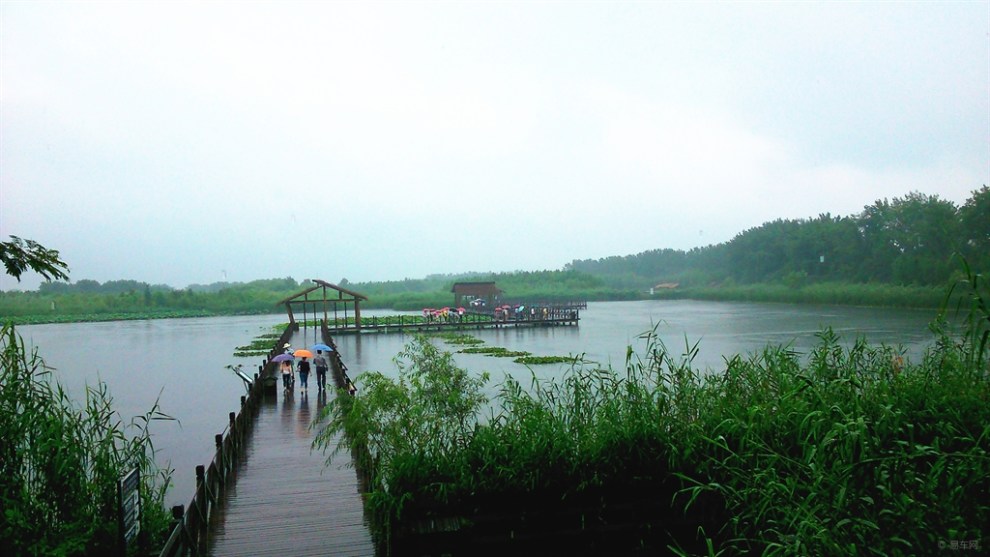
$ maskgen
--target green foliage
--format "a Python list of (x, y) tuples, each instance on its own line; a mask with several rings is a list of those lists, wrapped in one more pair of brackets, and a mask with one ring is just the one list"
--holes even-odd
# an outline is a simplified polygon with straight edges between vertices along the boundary
[(577, 364), (580, 358), (576, 356), (540, 356), (526, 355), (517, 357), (513, 361), (516, 363), (527, 365), (543, 365), (564, 363), (573, 365)]
[(711, 287), (732, 284), (778, 283), (794, 289), (821, 282), (850, 284), (877, 283), (904, 286), (944, 286), (951, 280), (953, 272), (951, 256), (955, 252), (967, 256), (974, 270), (981, 273), (990, 269), (990, 190), (984, 185), (961, 207), (936, 196), (913, 192), (901, 198), (878, 200), (857, 215), (836, 217), (826, 214), (807, 219), (778, 219), (739, 233), (730, 242), (684, 251), (667, 249), (649, 251), (634, 255), (593, 260), (575, 260), (564, 268), (601, 277), (609, 287), (646, 290), (660, 283), (676, 283), (685, 288)]
[(0, 260), (4, 265), (6, 273), (19, 281), (22, 274), (30, 269), (40, 274), (47, 280), (63, 280), (68, 279), (68, 265), (59, 259), (59, 251), (47, 248), (30, 239), (24, 240), (16, 236), (10, 236), (10, 240), (6, 242), (0, 242)]
[[(459, 381), (395, 381), (375, 373), (361, 377), (366, 386), (358, 398), (344, 397), (324, 411), (320, 443), (326, 448), (341, 432), (338, 448), (369, 448), (365, 465), (374, 477), (367, 502), (386, 532), (430, 517), (483, 515), (520, 508), (561, 511), (573, 503), (588, 506), (587, 522), (607, 521), (611, 507), (650, 497), (659, 510), (650, 534), (643, 534), (646, 547), (672, 547), (679, 553), (804, 555), (933, 553), (947, 541), (980, 539), (990, 513), (990, 423), (990, 377), (985, 354), (990, 327), (986, 292), (973, 280), (970, 330), (957, 339), (940, 332), (921, 363), (906, 362), (899, 351), (889, 346), (872, 347), (860, 338), (848, 349), (829, 328), (820, 333), (820, 343), (807, 357), (773, 345), (752, 355), (727, 358), (724, 372), (704, 376), (690, 366), (698, 345), (689, 345), (675, 358), (653, 331), (644, 334), (644, 356), (628, 351), (625, 373), (575, 366), (559, 380), (533, 381), (529, 389), (507, 377), (487, 419), (481, 418), (478, 390), (448, 388), (467, 381), (458, 369)], [(419, 370), (450, 369), (450, 356), (421, 341), (403, 352)], [(666, 521), (697, 526), (665, 532)]]
[(126, 426), (113, 409), (113, 401), (103, 383), (88, 388), (84, 408), (77, 408), (57, 382), (53, 383), (37, 351), (27, 355), (23, 341), (10, 324), (0, 331), (1, 368), (0, 373), (0, 507), (4, 515), (0, 525), (0, 545), (16, 555), (82, 556), (115, 554), (118, 534), (116, 481), (135, 465), (141, 469), (142, 530), (152, 543), (160, 543), (171, 518), (163, 503), (172, 472), (157, 468), (149, 426), (153, 420), (172, 419), (161, 413), (157, 403), (144, 415), (135, 418)]
[[(390, 493), (401, 493), (408, 487), (395, 484), (395, 478), (403, 476), (396, 471), (410, 466), (409, 460), (398, 458), (410, 452), (421, 451), (423, 455), (444, 454), (464, 444), (471, 434), (476, 414), (488, 401), (481, 391), (488, 379), (487, 375), (473, 377), (454, 364), (451, 354), (439, 350), (425, 336), (417, 335), (395, 359), (399, 373), (397, 381), (373, 370), (356, 377), (362, 387), (360, 397), (352, 397), (342, 390), (322, 410), (316, 422), (324, 422), (314, 440), (314, 446), (329, 450), (342, 433), (348, 440), (347, 446), (353, 449), (357, 459), (357, 466), (368, 474), (371, 488), (368, 500), (369, 511), (386, 523), (401, 512), (401, 502), (391, 497)], [(339, 452), (340, 446), (331, 451), (331, 457)]]
[(474, 336), (460, 333), (440, 333), (438, 334), (428, 335), (432, 338), (439, 338), (448, 344), (461, 345), (473, 345), (484, 344), (484, 341)]
[(459, 353), (478, 354), (482, 354), (497, 357), (509, 357), (514, 358), (518, 357), (529, 356), (530, 352), (520, 351), (511, 351), (503, 347), (496, 347), (488, 346), (482, 347), (471, 347), (460, 350)]

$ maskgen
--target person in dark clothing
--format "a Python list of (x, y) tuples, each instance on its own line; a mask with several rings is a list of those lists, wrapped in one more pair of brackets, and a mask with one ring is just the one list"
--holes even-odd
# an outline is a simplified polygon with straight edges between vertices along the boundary
[(326, 359), (323, 355), (322, 350), (317, 350), (317, 355), (313, 358), (313, 363), (316, 369), (318, 388), (319, 391), (324, 391), (326, 386), (326, 379), (328, 368), (328, 364)]
[(311, 364), (306, 357), (302, 357), (302, 358), (298, 365), (298, 369), (300, 377), (301, 392), (306, 392), (308, 385), (308, 376), (310, 372), (311, 368)]

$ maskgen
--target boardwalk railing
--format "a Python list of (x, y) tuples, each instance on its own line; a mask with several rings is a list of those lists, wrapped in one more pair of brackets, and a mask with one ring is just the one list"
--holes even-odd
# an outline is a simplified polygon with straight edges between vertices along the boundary
[(577, 325), (580, 319), (579, 306), (575, 305), (561, 306), (557, 305), (526, 306), (517, 310), (518, 306), (513, 307), (506, 304), (492, 309), (468, 309), (462, 314), (452, 311), (439, 315), (430, 314), (418, 315), (371, 316), (362, 318), (360, 330), (352, 319), (331, 319), (326, 322), (327, 335), (366, 332), (422, 332), (451, 330), (497, 328), (511, 326), (536, 327), (545, 326)]
[(241, 397), (240, 413), (230, 412), (228, 424), (224, 432), (215, 436), (216, 453), (208, 467), (202, 465), (196, 466), (196, 490), (190, 503), (185, 507), (178, 505), (172, 508), (174, 523), (169, 535), (158, 557), (197, 556), (205, 553), (208, 540), (210, 519), (214, 510), (221, 502), (223, 493), (236, 470), (236, 466), (243, 454), (264, 394), (265, 384), (274, 373), (274, 363), (270, 361), (277, 353), (281, 353), (281, 348), (292, 334), (292, 327), (287, 327), (254, 378), (247, 395)]

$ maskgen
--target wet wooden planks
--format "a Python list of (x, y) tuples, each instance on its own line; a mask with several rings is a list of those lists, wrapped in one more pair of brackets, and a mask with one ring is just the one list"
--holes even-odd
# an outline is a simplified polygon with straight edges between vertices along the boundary
[(321, 452), (310, 450), (313, 433), (308, 430), (308, 425), (325, 403), (327, 394), (317, 394), (314, 375), (310, 380), (311, 392), (306, 395), (300, 394), (297, 380), (295, 392), (286, 395), (280, 387), (277, 395), (268, 395), (261, 407), (245, 456), (238, 467), (237, 477), (223, 496), (223, 503), (216, 515), (207, 554), (214, 557), (241, 556), (374, 556), (374, 548), (364, 516), (355, 471), (336, 461), (329, 467), (325, 467), (325, 457)]

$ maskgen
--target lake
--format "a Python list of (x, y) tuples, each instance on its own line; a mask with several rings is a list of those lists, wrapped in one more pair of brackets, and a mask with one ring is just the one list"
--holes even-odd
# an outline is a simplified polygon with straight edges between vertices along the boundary
[[(162, 411), (177, 420), (157, 422), (151, 428), (159, 462), (175, 469), (168, 505), (187, 504), (193, 495), (195, 467), (212, 459), (214, 435), (225, 430), (229, 412), (237, 410), (244, 385), (225, 365), (241, 364), (253, 374), (262, 362), (261, 358), (233, 358), (235, 347), (249, 344), (255, 337), (288, 320), (284, 314), (269, 315), (19, 326), (17, 330), (29, 346), (34, 346), (64, 386), (82, 402), (86, 386), (101, 380), (108, 385), (118, 411), (126, 419), (146, 413), (158, 401)], [(628, 345), (641, 352), (644, 345), (638, 336), (654, 327), (670, 352), (680, 356), (687, 345), (698, 343), (699, 352), (693, 363), (696, 369), (715, 371), (724, 369), (724, 356), (756, 352), (768, 344), (785, 344), (805, 355), (816, 343), (816, 334), (829, 325), (848, 345), (861, 335), (873, 344), (902, 345), (909, 360), (918, 360), (933, 337), (927, 327), (935, 312), (929, 310), (915, 310), (678, 300), (589, 303), (578, 327), (514, 328), (464, 331), (494, 346), (530, 352), (538, 356), (584, 355), (585, 359), (622, 370)], [(405, 334), (342, 335), (335, 340), (352, 379), (367, 369), (395, 375), (394, 358), (412, 338)], [(473, 372), (489, 371), (492, 376), (491, 393), (504, 375), (509, 373), (528, 385), (531, 370), (508, 359), (468, 354), (455, 354), (457, 364)], [(318, 342), (316, 330), (297, 332), (291, 343), (298, 348)], [(553, 365), (532, 367), (535, 376), (545, 378), (561, 374), (567, 366)], [(364, 310), (363, 316), (390, 315), (395, 311)], [(439, 343), (453, 353), (458, 347)]]

